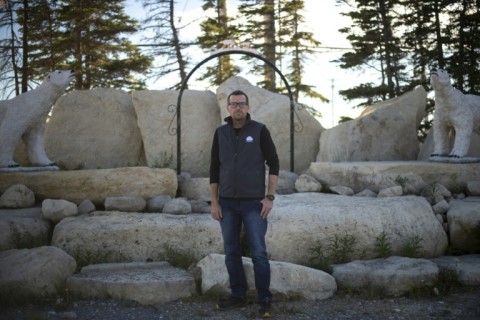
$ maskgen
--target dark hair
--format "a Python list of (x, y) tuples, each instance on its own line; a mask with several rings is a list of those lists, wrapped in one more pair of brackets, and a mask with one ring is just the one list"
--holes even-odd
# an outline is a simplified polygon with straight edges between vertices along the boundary
[(233, 96), (238, 96), (242, 95), (245, 96), (246, 100), (246, 104), (249, 105), (249, 99), (247, 95), (247, 94), (240, 90), (236, 90), (234, 91), (228, 95), (227, 100), (227, 106), (230, 102), (230, 97)]

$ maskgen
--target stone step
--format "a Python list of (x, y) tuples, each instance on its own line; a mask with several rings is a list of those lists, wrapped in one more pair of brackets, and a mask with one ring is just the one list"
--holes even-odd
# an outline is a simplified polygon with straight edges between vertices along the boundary
[(109, 263), (85, 266), (81, 269), (80, 273), (72, 275), (67, 280), (66, 285), (68, 290), (75, 298), (86, 299), (118, 299), (135, 301), (144, 305), (150, 305), (172, 301), (177, 299), (192, 296), (195, 292), (195, 282), (193, 276), (186, 271), (172, 266), (167, 262), (142, 262), (120, 263)]

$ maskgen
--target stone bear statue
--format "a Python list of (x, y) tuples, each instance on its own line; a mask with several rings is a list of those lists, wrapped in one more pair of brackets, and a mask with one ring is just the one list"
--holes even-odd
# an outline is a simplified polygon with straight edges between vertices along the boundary
[[(475, 131), (480, 132), (480, 96), (463, 93), (452, 86), (450, 76), (447, 72), (441, 69), (432, 69), (430, 79), (435, 95), (435, 107), (433, 124), (434, 142), (434, 151), (431, 157), (443, 157), (460, 158), (465, 157), (469, 149), (472, 132)], [(450, 151), (449, 140), (449, 131), (454, 128), (455, 136), (453, 148)]]
[(64, 92), (75, 76), (75, 72), (72, 70), (68, 71), (55, 71), (48, 74), (43, 82), (33, 90), (24, 93), (12, 99), (8, 100), (0, 101), (0, 168), (10, 168), (19, 166), (13, 159), (13, 155), (18, 142), (22, 139), (26, 146), (27, 155), (30, 161), (33, 166), (52, 166), (56, 165), (47, 157), (45, 150), (44, 135), (47, 116), (55, 102)]

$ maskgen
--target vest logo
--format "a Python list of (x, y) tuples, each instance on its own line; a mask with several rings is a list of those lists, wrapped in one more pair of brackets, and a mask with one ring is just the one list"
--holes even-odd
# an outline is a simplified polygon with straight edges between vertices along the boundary
[(252, 138), (254, 137), (248, 136), (247, 136), (245, 141), (248, 143), (252, 143), (254, 139)]

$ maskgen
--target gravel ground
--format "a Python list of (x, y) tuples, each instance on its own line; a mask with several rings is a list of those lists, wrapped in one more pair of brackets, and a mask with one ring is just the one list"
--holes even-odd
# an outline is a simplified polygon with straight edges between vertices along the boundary
[[(309, 301), (305, 300), (291, 301), (275, 301), (272, 307), (272, 319), (427, 319), (447, 319), (476, 320), (480, 319), (480, 287), (458, 290), (445, 296), (414, 298), (372, 298), (355, 295), (337, 294), (333, 298), (321, 301)], [(0, 308), (0, 319), (11, 320), (54, 320), (67, 319), (90, 320), (132, 320), (177, 319), (256, 319), (258, 308), (254, 303), (243, 308), (224, 311), (215, 310), (215, 300), (199, 297), (195, 297), (185, 300), (172, 302), (145, 307), (132, 302), (109, 300), (85, 301), (76, 301), (64, 309), (54, 304), (29, 305), (5, 308)]]

